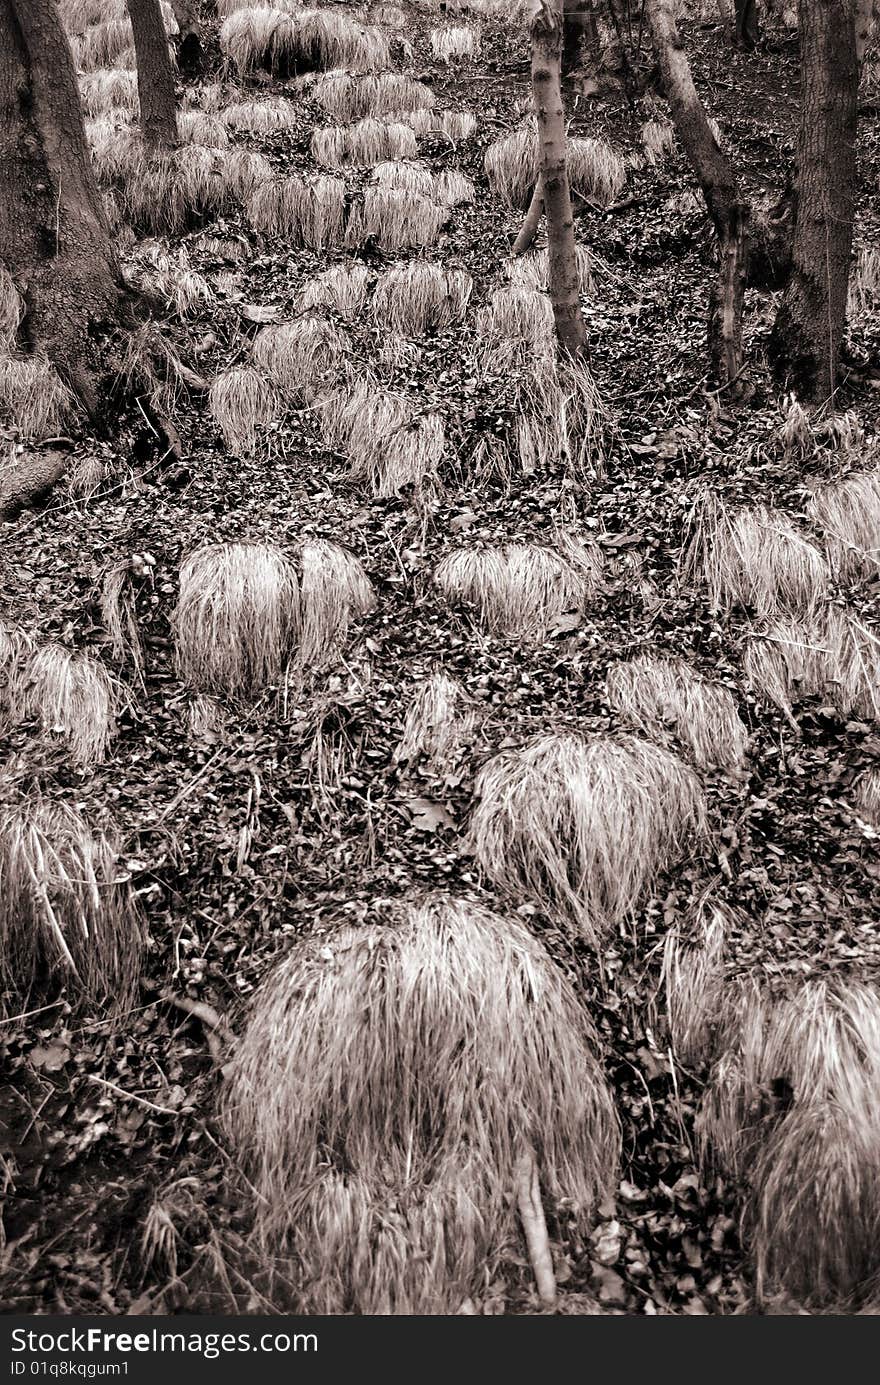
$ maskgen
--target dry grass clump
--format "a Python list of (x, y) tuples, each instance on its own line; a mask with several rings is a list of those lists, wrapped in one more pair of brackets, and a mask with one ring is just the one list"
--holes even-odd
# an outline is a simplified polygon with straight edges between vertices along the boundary
[(131, 1003), (139, 975), (144, 940), (128, 879), (122, 872), (117, 844), (111, 837), (92, 831), (80, 815), (71, 808), (34, 796), (29, 801), (0, 810), (0, 975), (4, 989), (15, 993), (27, 1004), (34, 993), (53, 983), (67, 984), (70, 991), (95, 1004), (121, 1010)]
[(224, 175), (227, 188), (238, 200), (247, 205), (258, 189), (272, 182), (274, 176), (272, 166), (264, 156), (256, 152), (243, 149), (231, 149), (224, 163)]
[(145, 564), (139, 555), (134, 555), (131, 562), (118, 562), (108, 569), (102, 582), (100, 605), (102, 619), (110, 639), (113, 656), (121, 664), (130, 664), (139, 678), (143, 680), (144, 664), (144, 652), (139, 630), (132, 576), (136, 558), (140, 565), (139, 572), (144, 573), (151, 567), (151, 563)]
[(435, 774), (442, 774), (454, 767), (472, 738), (476, 724), (476, 714), (461, 683), (442, 672), (436, 672), (417, 684), (407, 701), (407, 709), (401, 739), (395, 751), (395, 760), (409, 762), (423, 758)]
[(555, 352), (555, 325), (552, 307), (548, 296), (535, 290), (517, 286), (497, 288), (493, 293), (489, 304), (477, 314), (477, 331), (482, 340), (483, 353), (487, 363), (494, 367), (505, 361), (512, 365), (517, 359), (534, 357), (551, 358)]
[(365, 482), (375, 496), (391, 496), (407, 485), (418, 486), (435, 472), (444, 451), (445, 435), (442, 421), (437, 414), (428, 413), (416, 418), (405, 399), (379, 388), (373, 378), (361, 376), (341, 390), (316, 402), (316, 408), (322, 420), (325, 442), (348, 457), (351, 479)]
[(479, 30), (464, 26), (452, 26), (452, 27), (432, 29), (429, 36), (432, 52), (436, 58), (448, 64), (477, 57), (481, 50), (481, 36)]
[(254, 133), (268, 133), (295, 128), (298, 121), (297, 108), (290, 102), (281, 97), (271, 97), (261, 101), (250, 101), (234, 103), (222, 109), (218, 114), (226, 127)]
[(849, 282), (847, 316), (849, 326), (866, 326), (874, 317), (880, 304), (880, 250), (875, 246), (866, 246), (859, 249), (854, 259)]
[(106, 68), (83, 74), (78, 81), (85, 117), (92, 118), (120, 111), (136, 117), (139, 107), (136, 72), (123, 69)]
[(250, 73), (261, 67), (276, 71), (289, 66), (296, 49), (296, 29), (291, 17), (281, 9), (264, 6), (251, 6), (232, 10), (221, 25), (218, 36), (221, 52), (236, 68), (240, 74)]
[(115, 730), (115, 719), (119, 708), (120, 690), (101, 663), (86, 653), (71, 651), (58, 644), (50, 643), (37, 647), (21, 667), (12, 687), (12, 709), (15, 721), (38, 719), (45, 732), (64, 736), (75, 764), (86, 766), (101, 762), (105, 757)]
[(708, 587), (713, 610), (726, 610), (738, 605), (752, 610), (764, 619), (782, 611), (795, 614), (813, 612), (825, 596), (830, 573), (821, 552), (803, 537), (785, 514), (762, 505), (732, 511), (708, 488), (698, 496), (690, 522), (691, 530), (683, 564), (685, 573), (702, 576)]
[(358, 76), (345, 72), (328, 72), (316, 78), (310, 89), (311, 98), (328, 114), (343, 122), (349, 122), (369, 117), (422, 110), (430, 111), (434, 103), (433, 91), (424, 84), (401, 74), (392, 72)]
[(721, 767), (735, 771), (743, 764), (748, 744), (748, 733), (739, 715), (732, 693), (720, 684), (705, 680), (682, 659), (644, 655), (610, 666), (606, 677), (605, 702), (622, 715), (639, 731), (650, 736), (672, 736), (689, 750), (695, 764), (702, 769)]
[(448, 217), (448, 210), (427, 198), (394, 189), (369, 186), (350, 210), (345, 239), (347, 248), (357, 249), (371, 236), (380, 248), (392, 252), (411, 247), (425, 247), (434, 243)]
[(648, 163), (652, 165), (669, 156), (675, 149), (675, 129), (671, 122), (664, 120), (648, 120), (641, 128), (641, 140)]
[(347, 167), (370, 167), (382, 161), (413, 157), (417, 154), (416, 135), (407, 125), (389, 123), (372, 118), (367, 118), (352, 125), (317, 128), (313, 133), (310, 146), (312, 157), (323, 166), (335, 169)]
[(301, 58), (297, 56), (301, 67), (325, 71), (335, 69), (371, 73), (391, 67), (389, 40), (380, 28), (359, 23), (343, 10), (330, 8), (319, 10), (303, 10), (297, 22), (297, 36)]
[(394, 161), (381, 162), (373, 169), (372, 176), (374, 182), (383, 187), (414, 193), (430, 198), (434, 196), (435, 188), (435, 180), (430, 170), (426, 166), (409, 161)]
[(209, 401), (211, 413), (222, 430), (227, 447), (234, 453), (244, 456), (252, 455), (256, 451), (259, 429), (267, 426), (275, 420), (278, 410), (278, 399), (275, 391), (261, 372), (251, 366), (244, 365), (227, 369), (216, 376), (210, 388)]
[(454, 146), (470, 138), (475, 134), (477, 127), (476, 117), (471, 112), (462, 112), (444, 111), (434, 118), (434, 127), (437, 132), (445, 136)]
[(780, 1293), (807, 1309), (833, 1312), (875, 1306), (880, 1268), (880, 1120), (876, 1099), (880, 1074), (880, 998), (872, 986), (834, 978), (810, 980), (786, 997), (762, 998), (753, 991), (745, 996), (728, 1048), (715, 1065), (698, 1120), (699, 1134), (717, 1163), (748, 1181), (749, 1199), (743, 1219), (755, 1260), (758, 1304)]
[(85, 72), (125, 65), (120, 59), (133, 44), (133, 36), (130, 21), (126, 16), (88, 25), (71, 42), (74, 59), (80, 71)]
[(180, 678), (197, 692), (226, 695), (232, 698), (253, 696), (282, 678), (286, 659), (299, 624), (299, 585), (295, 567), (276, 546), (263, 543), (219, 543), (202, 546), (181, 563), (179, 599), (173, 616), (177, 668)]
[(511, 544), (497, 548), (460, 548), (447, 553), (434, 570), (434, 581), (449, 599), (473, 605), (484, 628), (498, 636), (541, 641), (561, 616), (570, 611), (583, 609), (596, 593), (601, 579), (602, 561), (599, 547), (581, 536), (567, 536), (567, 542), (554, 547), (532, 544)]
[(440, 330), (462, 320), (465, 314), (472, 290), (472, 277), (464, 270), (449, 270), (422, 260), (394, 265), (381, 275), (376, 285), (372, 307), (374, 317), (381, 327), (404, 336), (420, 336), (427, 332)]
[(864, 772), (859, 778), (855, 786), (854, 803), (856, 811), (871, 827), (880, 828), (880, 769), (873, 769)]
[(444, 170), (437, 176), (434, 195), (436, 200), (444, 206), (452, 207), (462, 204), (475, 202), (475, 187), (471, 179), (456, 169)]
[(61, 434), (76, 410), (75, 399), (46, 357), (39, 355), (21, 356), (4, 354), (0, 349), (0, 424), (24, 441), (39, 441)]
[(385, 114), (385, 119), (390, 123), (398, 123), (408, 125), (417, 135), (422, 136), (431, 132), (433, 128), (433, 115), (429, 109), (421, 108), (413, 110), (400, 110), (390, 111)]
[(253, 359), (273, 380), (287, 399), (301, 399), (318, 387), (331, 385), (342, 369), (348, 344), (346, 338), (340, 330), (320, 317), (310, 313), (287, 323), (263, 327), (253, 343)]
[(257, 187), (248, 200), (248, 213), (256, 230), (274, 236), (280, 236), (293, 244), (319, 250), (342, 243), (345, 207), (345, 183), (339, 178), (320, 176), (308, 183), (295, 176), (274, 179)]
[(124, 19), (127, 13), (126, 0), (58, 0), (58, 10), (61, 21), (68, 34), (81, 34), (89, 25)]
[(481, 462), (475, 457), (478, 473), (494, 474), (499, 481), (508, 485), (515, 475), (550, 474), (563, 473), (580, 482), (595, 479), (602, 474), (610, 419), (586, 361), (549, 358), (539, 359), (523, 371), (515, 382), (513, 397), (516, 430), (493, 456)]
[(219, 34), (220, 50), (242, 75), (262, 67), (282, 77), (293, 73), (338, 68), (367, 71), (388, 67), (391, 63), (388, 39), (379, 29), (363, 25), (340, 9), (324, 9), (251, 7), (234, 9), (220, 26)]
[(229, 143), (229, 137), (224, 123), (219, 117), (199, 110), (186, 110), (178, 113), (177, 121), (180, 143), (206, 146), (215, 149), (225, 149)]
[[(524, 209), (530, 198), (538, 173), (538, 145), (534, 121), (530, 122), (490, 145), (485, 154), (484, 165), (491, 188), (508, 207)], [(605, 140), (590, 138), (570, 138), (567, 147), (568, 174), (573, 192), (601, 206), (609, 206), (618, 198), (625, 185), (626, 173), (622, 159)]]
[(873, 720), (880, 718), (880, 638), (857, 618), (831, 605), (808, 620), (781, 619), (755, 631), (746, 642), (743, 658), (745, 680), (756, 694), (776, 704), (794, 726), (793, 706), (808, 697), (821, 697), (844, 715), (854, 714)]
[(214, 302), (213, 290), (203, 276), (193, 271), (185, 247), (181, 247), (173, 254), (157, 244), (142, 244), (126, 265), (124, 272), (127, 279), (140, 289), (147, 288), (154, 297), (162, 298), (169, 309), (182, 319), (192, 317)]
[(0, 355), (12, 351), (16, 341), (20, 325), (25, 313), (25, 304), (8, 270), (0, 262)]
[(359, 560), (344, 548), (325, 540), (312, 540), (303, 544), (300, 551), (301, 570), (300, 595), (301, 615), (298, 650), (298, 661), (308, 669), (322, 666), (346, 640), (352, 620), (365, 616), (374, 609), (376, 602), (374, 590)]
[(298, 307), (303, 311), (318, 308), (331, 308), (347, 322), (357, 321), (361, 315), (365, 306), (370, 278), (370, 271), (363, 265), (335, 265), (306, 282), (300, 292)]
[(844, 578), (857, 578), (864, 575), (876, 575), (880, 566), (880, 472), (874, 470), (853, 473), (846, 477), (817, 487), (808, 506), (808, 513), (823, 532), (825, 550), (835, 574)]
[(597, 948), (610, 929), (631, 915), (658, 872), (679, 858), (689, 837), (705, 827), (703, 792), (693, 771), (664, 749), (632, 737), (587, 739), (574, 734), (542, 735), (514, 752), (503, 752), (484, 764), (475, 781), (475, 803), (468, 840), (482, 871), (499, 889), (539, 901), (541, 906)]
[(231, 1063), (222, 1119), (258, 1192), (256, 1232), (264, 1253), (292, 1260), (298, 1312), (374, 1314), (454, 1313), (479, 1288), (520, 1233), (516, 1217), (516, 1186), (524, 1159), (536, 1171), (546, 1203), (563, 1206), (585, 1235), (598, 1200), (614, 1185), (620, 1137), (612, 1101), (595, 1055), (596, 1039), (588, 1018), (563, 975), (525, 927), (463, 900), (437, 896), (394, 908), (390, 923), (341, 927), (297, 944), (256, 995), (248, 1028)]
[(185, 230), (201, 217), (218, 211), (228, 199), (225, 151), (189, 143), (167, 153), (151, 154), (144, 148), (137, 131), (104, 116), (87, 123), (86, 129), (99, 182), (112, 190), (119, 214), (134, 228), (148, 234), (175, 234)]
[(668, 1028), (675, 1056), (679, 1063), (698, 1070), (705, 1067), (715, 1054), (716, 1031), (723, 1022), (725, 1000), (724, 947), (729, 918), (724, 906), (704, 899), (697, 910), (690, 937), (683, 940), (677, 925), (668, 932), (664, 948), (661, 982), (664, 987)]
[[(506, 267), (509, 281), (512, 286), (535, 291), (547, 292), (549, 288), (549, 252), (545, 247), (536, 251), (508, 261)], [(586, 246), (578, 244), (576, 248), (576, 258), (580, 292), (584, 296), (592, 295), (594, 288), (592, 255)]]

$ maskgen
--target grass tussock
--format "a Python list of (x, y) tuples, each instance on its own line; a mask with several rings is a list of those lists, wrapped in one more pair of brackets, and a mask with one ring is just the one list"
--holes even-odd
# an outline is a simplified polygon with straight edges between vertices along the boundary
[(880, 638), (858, 618), (833, 606), (829, 606), (808, 620), (783, 619), (765, 624), (747, 639), (743, 656), (743, 666), (746, 682), (756, 695), (776, 704), (795, 727), (793, 707), (809, 697), (820, 697), (846, 716), (853, 714), (871, 720), (880, 719)]
[(122, 871), (117, 844), (112, 837), (93, 831), (74, 809), (36, 797), (0, 811), (0, 976), (4, 987), (26, 1003), (49, 986), (66, 985), (71, 1002), (76, 996), (98, 1006), (122, 1010), (132, 1002), (141, 967), (143, 936), (128, 879)]
[(113, 656), (119, 664), (131, 666), (137, 677), (142, 680), (145, 666), (143, 644), (140, 636), (132, 578), (133, 562), (141, 556), (135, 554), (132, 561), (117, 563), (108, 569), (102, 581), (100, 604), (101, 616), (109, 637)]
[(11, 275), (4, 265), (0, 262), (0, 356), (11, 352), (15, 345), (20, 325), (25, 313), (25, 306)]
[(224, 162), (224, 179), (229, 192), (241, 203), (248, 205), (257, 190), (272, 182), (274, 175), (271, 163), (261, 154), (247, 149), (232, 149)]
[(229, 143), (229, 136), (224, 122), (218, 116), (199, 110), (186, 110), (178, 113), (177, 121), (180, 143), (204, 146), (216, 149), (225, 149)]
[(209, 403), (212, 415), (222, 431), (227, 446), (235, 455), (251, 456), (257, 449), (260, 430), (270, 425), (277, 418), (279, 401), (271, 384), (260, 371), (251, 366), (245, 365), (223, 370), (213, 381), (209, 394)]
[(707, 1066), (715, 1054), (715, 1038), (724, 1007), (724, 946), (729, 920), (725, 907), (705, 899), (699, 906), (687, 941), (683, 938), (677, 925), (668, 933), (664, 947), (662, 975), (661, 979), (665, 994), (667, 1023), (675, 1057), (685, 1067), (699, 1071)]
[(847, 309), (847, 319), (850, 327), (866, 327), (873, 320), (880, 305), (880, 250), (875, 246), (863, 246), (855, 255), (850, 276)]
[(855, 785), (853, 798), (855, 809), (859, 816), (872, 827), (880, 829), (880, 769), (871, 769), (862, 774)]
[(823, 533), (824, 547), (833, 572), (842, 579), (855, 579), (865, 576), (876, 576), (880, 567), (880, 472), (873, 470), (853, 473), (843, 478), (816, 487), (808, 507), (808, 513)]
[(388, 112), (385, 117), (389, 123), (398, 123), (407, 125), (419, 136), (423, 136), (432, 132), (434, 128), (434, 118), (431, 110), (424, 108), (419, 108), (412, 110), (397, 110)]
[(359, 560), (345, 549), (329, 541), (316, 539), (303, 544), (300, 553), (301, 568), (300, 595), (301, 614), (298, 649), (299, 662), (306, 668), (320, 667), (345, 643), (352, 620), (361, 618), (373, 610), (376, 603), (374, 589)]
[(413, 157), (418, 153), (415, 133), (407, 125), (390, 123), (370, 117), (351, 125), (318, 128), (313, 133), (310, 147), (312, 156), (317, 163), (332, 169), (351, 167), (369, 168), (381, 162)]
[(428, 35), (434, 57), (448, 64), (456, 63), (479, 56), (481, 49), (481, 36), (479, 30), (466, 26), (451, 26), (451, 27), (432, 29)]
[(750, 1191), (744, 1218), (746, 1237), (755, 1258), (758, 1303), (780, 1294), (812, 1311), (850, 1311), (876, 1304), (880, 1259), (880, 1124), (875, 1097), (880, 1079), (880, 998), (872, 986), (833, 978), (810, 980), (785, 997), (765, 998), (748, 993), (728, 1046), (714, 1068), (698, 1120), (699, 1134), (716, 1163), (744, 1178)]
[(482, 871), (500, 890), (540, 902), (541, 907), (596, 947), (611, 928), (629, 918), (658, 873), (679, 858), (690, 836), (705, 829), (705, 807), (696, 774), (667, 750), (632, 737), (587, 739), (574, 734), (547, 734), (487, 761), (477, 776), (469, 842)]
[(376, 75), (356, 75), (346, 72), (328, 72), (318, 77), (311, 87), (310, 94), (313, 101), (329, 115), (344, 123), (393, 114), (423, 110), (430, 111), (434, 103), (434, 95), (429, 87), (402, 74), (389, 72)]
[(585, 1235), (598, 1201), (615, 1178), (620, 1138), (610, 1095), (595, 1056), (596, 1039), (584, 1010), (542, 947), (523, 926), (468, 902), (437, 896), (401, 907), (388, 925), (341, 926), (332, 934), (298, 943), (255, 998), (247, 1031), (233, 1060), (223, 1104), (223, 1121), (258, 1192), (256, 1233), (265, 1253), (287, 1257), (296, 1265), (298, 1311), (415, 1314), (456, 1312), (520, 1235), (512, 1192), (522, 1153), (533, 1151), (545, 1203), (563, 1205)]
[(671, 121), (654, 119), (646, 122), (642, 125), (640, 133), (641, 140), (647, 162), (652, 165), (670, 156), (675, 148), (675, 131)]
[(555, 325), (552, 307), (548, 296), (535, 290), (517, 286), (498, 288), (493, 292), (490, 303), (477, 314), (477, 328), (487, 363), (498, 364), (500, 354), (511, 366), (517, 360), (534, 358), (552, 358), (555, 352)]
[(233, 10), (220, 26), (219, 37), (221, 51), (243, 76), (262, 68), (281, 76), (339, 68), (366, 72), (390, 66), (390, 54), (387, 36), (379, 29), (362, 24), (340, 9), (294, 9), (259, 7)]
[(444, 452), (445, 432), (442, 419), (432, 412), (417, 417), (405, 399), (381, 389), (369, 377), (359, 377), (353, 384), (317, 402), (316, 406), (322, 421), (325, 440), (348, 458), (352, 479), (364, 483), (375, 496), (392, 496), (406, 486), (418, 487), (435, 473)]
[(780, 612), (806, 615), (816, 610), (826, 594), (829, 576), (828, 566), (821, 552), (801, 534), (785, 514), (762, 505), (732, 511), (712, 492), (704, 489), (698, 498), (692, 515), (683, 564), (684, 574), (705, 580), (713, 610), (729, 610), (737, 605), (750, 610), (761, 618), (769, 618)]
[(17, 721), (37, 719), (46, 734), (63, 736), (75, 763), (84, 766), (96, 765), (105, 758), (115, 731), (115, 724), (120, 702), (120, 690), (101, 663), (84, 652), (73, 652), (58, 644), (48, 643), (37, 647), (21, 668), (14, 687), (13, 704)]
[(450, 208), (463, 204), (474, 203), (476, 195), (475, 187), (471, 179), (456, 169), (442, 170), (437, 176), (434, 195), (436, 200), (442, 205)]
[(438, 331), (463, 320), (472, 290), (472, 277), (464, 270), (447, 270), (438, 265), (423, 261), (414, 261), (394, 265), (381, 275), (376, 285), (372, 305), (373, 315), (381, 327), (404, 336), (420, 336), (430, 331)]
[(464, 688), (458, 680), (442, 672), (436, 672), (416, 685), (407, 701), (407, 708), (401, 739), (395, 751), (395, 760), (411, 764), (421, 758), (436, 775), (442, 775), (454, 769), (473, 737), (476, 725), (476, 715)]
[(540, 642), (566, 612), (582, 610), (594, 596), (601, 580), (602, 560), (598, 546), (579, 536), (569, 536), (555, 547), (530, 544), (513, 544), (495, 548), (461, 548), (448, 553), (435, 568), (434, 581), (448, 599), (474, 606), (481, 626), (500, 637)]
[[(530, 198), (538, 173), (538, 145), (534, 121), (530, 122), (490, 145), (485, 154), (484, 165), (491, 189), (508, 207), (524, 209)], [(567, 165), (572, 192), (603, 207), (612, 205), (619, 197), (626, 183), (626, 171), (622, 159), (606, 141), (596, 138), (570, 138), (567, 147)]]
[(364, 312), (370, 280), (370, 271), (363, 265), (335, 265), (306, 282), (299, 293), (298, 308), (303, 311), (325, 308), (333, 309), (345, 322), (356, 322)]
[(435, 179), (430, 170), (424, 165), (409, 161), (394, 160), (381, 162), (373, 168), (372, 179), (378, 186), (416, 194), (430, 198), (435, 195)]
[(39, 355), (21, 356), (4, 354), (0, 350), (0, 424), (24, 442), (38, 442), (62, 433), (76, 411), (76, 401), (46, 357)]
[(264, 100), (232, 103), (224, 108), (218, 113), (225, 127), (250, 133), (265, 134), (294, 129), (298, 122), (298, 112), (293, 103), (281, 97), (271, 97)]
[(342, 371), (348, 344), (345, 336), (338, 328), (314, 313), (308, 313), (290, 322), (264, 327), (253, 342), (253, 359), (273, 381), (287, 400), (305, 399), (313, 390), (331, 385)]
[(455, 146), (471, 138), (476, 132), (478, 123), (476, 118), (471, 112), (463, 112), (445, 111), (436, 116), (434, 122), (434, 129), (446, 138)]
[(605, 701), (639, 731), (653, 738), (673, 737), (688, 750), (693, 761), (699, 769), (722, 768), (735, 771), (742, 767), (748, 744), (748, 733), (739, 715), (734, 697), (728, 688), (700, 677), (682, 658), (643, 655), (611, 666), (606, 676)]
[(295, 567), (276, 546), (263, 543), (219, 543), (206, 545), (189, 555), (181, 564), (179, 597), (173, 618), (177, 670), (181, 679), (197, 692), (245, 699), (280, 681), (299, 621), (299, 584)]
[(293, 244), (317, 250), (340, 245), (343, 240), (345, 205), (345, 183), (340, 179), (321, 175), (310, 182), (291, 176), (274, 179), (259, 186), (248, 200), (248, 212), (255, 229), (271, 236), (283, 238)]
[[(508, 261), (506, 266), (508, 278), (511, 286), (533, 291), (545, 293), (549, 291), (549, 255), (546, 247)], [(580, 293), (584, 296), (592, 296), (594, 291), (593, 266), (593, 259), (587, 247), (579, 244), (576, 248), (576, 259)]]
[(83, 74), (79, 80), (80, 92), (85, 116), (90, 119), (121, 112), (136, 118), (139, 111), (139, 103), (136, 73), (125, 69), (105, 68)]
[(349, 215), (345, 239), (348, 248), (357, 249), (372, 237), (381, 249), (394, 252), (407, 248), (423, 248), (435, 243), (448, 217), (448, 210), (430, 199), (403, 191), (380, 187), (368, 187), (354, 204)]

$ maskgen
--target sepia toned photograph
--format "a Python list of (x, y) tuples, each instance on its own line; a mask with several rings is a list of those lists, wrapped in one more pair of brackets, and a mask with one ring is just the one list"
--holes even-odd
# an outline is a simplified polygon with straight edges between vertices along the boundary
[(581, 1318), (668, 1316), (861, 1316), (880, 1307), (880, 0), (0, 0), (0, 1299), (12, 1376), (128, 1373), (208, 1370), (244, 1351), (256, 1383), (335, 1340), (325, 1318)]

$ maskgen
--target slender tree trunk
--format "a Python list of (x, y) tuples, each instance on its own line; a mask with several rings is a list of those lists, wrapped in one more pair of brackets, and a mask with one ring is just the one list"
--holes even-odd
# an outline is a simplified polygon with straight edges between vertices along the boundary
[(563, 24), (563, 0), (541, 0), (531, 26), (531, 67), (533, 98), (537, 116), (539, 152), (539, 172), (548, 232), (549, 286), (558, 340), (562, 349), (573, 357), (584, 351), (587, 340), (580, 300), (573, 219), (566, 156), (566, 133), (560, 74)]
[(136, 56), (141, 127), (145, 144), (152, 148), (174, 146), (177, 142), (177, 121), (174, 76), (166, 33), (158, 0), (127, 0), (133, 31)]
[(46, 353), (90, 413), (97, 411), (100, 367), (98, 335), (118, 321), (121, 303), (118, 268), (84, 133), (81, 104), (70, 49), (59, 19), (55, 0), (0, 0), (0, 258), (6, 263), (25, 301), (26, 313), (20, 336), (21, 348)]
[(719, 243), (719, 273), (711, 289), (708, 331), (709, 354), (714, 376), (734, 394), (743, 394), (742, 312), (748, 265), (750, 208), (740, 193), (733, 168), (714, 136), (692, 79), (691, 70), (675, 24), (671, 0), (647, 0), (647, 15), (659, 59), (663, 82), (676, 130), (700, 185)]
[(754, 49), (757, 45), (760, 38), (757, 6), (754, 0), (735, 0), (735, 24), (734, 39), (737, 46), (747, 49)]
[(201, 66), (203, 58), (200, 25), (198, 20), (196, 0), (171, 0), (179, 31), (177, 43), (178, 63), (181, 71), (188, 73), (197, 72)]
[(598, 42), (595, 16), (590, 6), (591, 0), (563, 0), (563, 40), (561, 66), (562, 76), (567, 75), (580, 65), (582, 43), (585, 37), (594, 45)]
[(800, 396), (820, 402), (831, 397), (836, 389), (840, 348), (845, 327), (855, 198), (858, 67), (856, 57), (855, 15), (852, 0), (800, 0), (798, 14), (801, 52), (801, 112), (797, 151), (796, 204), (791, 273), (779, 309), (770, 342), (771, 361), (778, 375), (787, 379)]
[(544, 209), (543, 187), (542, 179), (539, 173), (532, 195), (525, 219), (510, 253), (514, 255), (521, 255), (530, 249), (536, 237)]

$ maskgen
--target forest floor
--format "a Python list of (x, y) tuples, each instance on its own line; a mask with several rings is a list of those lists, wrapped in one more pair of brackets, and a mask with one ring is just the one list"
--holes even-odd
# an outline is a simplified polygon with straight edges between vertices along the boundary
[[(438, 14), (405, 6), (412, 52), (396, 66), (432, 86), (440, 109), (473, 111), (478, 131), (462, 143), (420, 136), (419, 156), (434, 172), (457, 167), (476, 183), (475, 203), (456, 207), (429, 257), (472, 274), (475, 288), (466, 324), (429, 337), (387, 380), (445, 418), (448, 444), (435, 488), (376, 500), (352, 483), (306, 409), (289, 412), (254, 458), (231, 457), (201, 395), (180, 400), (174, 419), (187, 449), (183, 463), (162, 467), (138, 410), (123, 415), (112, 440), (79, 439), (75, 455), (103, 461), (107, 480), (88, 500), (57, 491), (46, 507), (4, 528), (0, 558), (0, 616), (113, 662), (97, 603), (106, 569), (145, 552), (154, 558), (136, 603), (147, 656), (146, 686), (133, 690), (107, 763), (82, 772), (31, 727), (11, 729), (1, 743), (0, 802), (35, 784), (100, 821), (111, 814), (150, 930), (147, 975), (138, 1006), (119, 1023), (69, 1013), (63, 1002), (1, 1025), (4, 1208), (0, 1300), (8, 1312), (258, 1312), (267, 1305), (228, 1251), (246, 1238), (250, 1214), (213, 1114), (220, 1075), (201, 1023), (169, 1002), (169, 994), (207, 1002), (239, 1030), (249, 994), (294, 937), (342, 910), (355, 919), (415, 886), (480, 890), (477, 868), (461, 846), (476, 768), (494, 752), (545, 729), (610, 730), (619, 724), (602, 699), (607, 664), (639, 652), (676, 653), (733, 690), (752, 739), (745, 773), (706, 776), (711, 832), (605, 951), (602, 987), (593, 955), (528, 905), (529, 922), (586, 998), (600, 1033), (624, 1134), (621, 1182), (588, 1243), (556, 1234), (561, 1313), (726, 1314), (751, 1310), (750, 1274), (738, 1231), (741, 1191), (700, 1164), (693, 1119), (705, 1078), (677, 1063), (665, 1032), (660, 974), (665, 933), (710, 887), (742, 925), (728, 941), (730, 970), (764, 974), (771, 985), (827, 971), (874, 977), (880, 970), (880, 880), (874, 843), (854, 814), (849, 788), (880, 751), (876, 727), (813, 701), (800, 708), (796, 728), (743, 684), (741, 615), (712, 613), (705, 593), (677, 577), (689, 499), (702, 479), (732, 500), (767, 501), (801, 517), (809, 478), (781, 445), (782, 406), (761, 363), (775, 299), (749, 290), (746, 331), (757, 389), (740, 411), (723, 408), (707, 383), (704, 341), (713, 241), (680, 148), (654, 165), (630, 166), (621, 210), (584, 209), (576, 234), (596, 256), (596, 290), (586, 303), (592, 371), (614, 425), (601, 479), (519, 474), (506, 482), (473, 474), (473, 445), (505, 405), (499, 381), (474, 381), (475, 311), (499, 283), (520, 218), (491, 195), (482, 163), (487, 145), (519, 124), (530, 90), (524, 39), (507, 25), (483, 19), (482, 57), (452, 67), (433, 59), (427, 35)], [(379, 596), (337, 665), (281, 705), (269, 694), (205, 739), (191, 736), (169, 628), (181, 558), (204, 541), (254, 539), (295, 544), (307, 536), (340, 541), (359, 556)], [(606, 555), (606, 586), (587, 612), (535, 648), (483, 634), (443, 599), (428, 575), (462, 533), (494, 542), (540, 540), (556, 522), (579, 520), (596, 533)], [(731, 52), (714, 22), (684, 26), (698, 87), (751, 195), (779, 195), (791, 168), (797, 119), (797, 42), (774, 34), (756, 54)], [(241, 261), (217, 263), (198, 228), (177, 239), (217, 294), (208, 313), (166, 327), (184, 359), (208, 377), (231, 362), (254, 332), (252, 305), (289, 315), (303, 281), (348, 254), (289, 249), (230, 213), (209, 228), (242, 249)], [(394, 759), (412, 686), (439, 664), (459, 679), (483, 714), (470, 762), (444, 781)], [(569, 101), (572, 134), (604, 135), (625, 155), (638, 154), (644, 116), (615, 91)], [(853, 330), (843, 394), (869, 435), (880, 417), (879, 323)], [(875, 113), (860, 121), (857, 244), (870, 243), (880, 217), (880, 141)], [(280, 168), (310, 169), (309, 138), (322, 113), (299, 93), (301, 125), (270, 135), (234, 135)], [(513, 1250), (473, 1307), (480, 1313), (538, 1312), (527, 1269)], [(174, 1264), (144, 1234), (157, 1205), (174, 1224)], [(381, 335), (367, 319), (350, 329), (355, 359), (374, 362)], [(878, 583), (865, 581), (848, 594), (865, 620), (877, 619)], [(253, 79), (257, 94), (290, 92), (287, 83)], [(338, 769), (324, 784), (317, 746)], [(369, 252), (370, 270), (398, 257)]]

